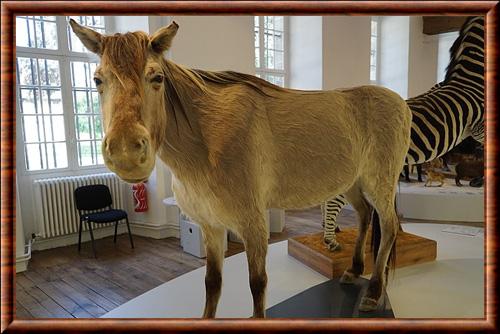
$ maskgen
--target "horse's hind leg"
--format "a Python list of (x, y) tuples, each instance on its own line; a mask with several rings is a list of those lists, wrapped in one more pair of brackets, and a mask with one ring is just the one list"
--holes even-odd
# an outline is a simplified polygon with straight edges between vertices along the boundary
[(377, 187), (380, 193), (385, 192), (385, 196), (372, 197), (374, 207), (380, 218), (381, 237), (379, 249), (377, 255), (373, 272), (370, 281), (368, 289), (365, 295), (362, 299), (359, 308), (360, 311), (371, 311), (376, 309), (386, 283), (386, 268), (389, 257), (395, 246), (395, 242), (399, 225), (399, 221), (395, 209), (394, 201), (395, 191), (390, 191), (384, 192), (381, 187)]
[(372, 211), (372, 207), (366, 200), (358, 187), (353, 187), (345, 194), (348, 200), (357, 212), (358, 216), (359, 231), (355, 246), (352, 262), (352, 266), (346, 270), (340, 280), (341, 283), (353, 283), (354, 279), (363, 274), (364, 268), (364, 264), (365, 248)]
[(205, 318), (215, 318), (217, 306), (221, 293), (222, 277), (222, 269), (224, 257), (224, 239), (226, 235), (224, 227), (205, 224), (199, 226), (201, 226), (204, 238), (206, 254), (206, 260), (207, 264), (206, 269), (205, 283), (206, 291), (206, 298), (203, 316)]
[(266, 258), (268, 243), (267, 237), (268, 233), (263, 215), (259, 215), (254, 221), (244, 223), (244, 229), (240, 232), (240, 236), (243, 240), (247, 256), (249, 272), (249, 279), (250, 287), (253, 298), (253, 303), (254, 307), (253, 316), (255, 318), (261, 318), (265, 317), (265, 295), (267, 283), (266, 264)]

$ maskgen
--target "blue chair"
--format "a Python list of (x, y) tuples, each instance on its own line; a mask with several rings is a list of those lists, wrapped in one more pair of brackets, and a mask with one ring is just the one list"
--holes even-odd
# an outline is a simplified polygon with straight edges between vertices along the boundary
[(125, 219), (128, 231), (131, 247), (134, 248), (133, 241), (127, 214), (124, 210), (117, 209), (113, 209), (112, 204), (112, 199), (110, 191), (107, 185), (97, 184), (78, 187), (74, 192), (75, 203), (79, 213), (80, 219), (79, 229), (78, 250), (80, 253), (81, 245), (81, 238), (83, 222), (87, 222), (92, 242), (94, 257), (97, 258), (96, 254), (94, 238), (92, 228), (92, 223), (101, 224), (115, 222), (114, 243), (116, 243), (117, 229), (119, 221)]

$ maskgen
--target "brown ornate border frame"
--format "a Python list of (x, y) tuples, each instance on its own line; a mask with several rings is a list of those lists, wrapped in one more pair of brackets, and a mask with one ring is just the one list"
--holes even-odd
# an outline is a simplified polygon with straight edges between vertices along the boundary
[[(499, 9), (498, 1), (325, 1), (318, 2), (308, 1), (164, 1), (99, 2), (85, 1), (6, 1), (1, 3), (1, 246), (1, 331), (14, 332), (42, 331), (47, 332), (98, 332), (102, 331), (116, 332), (135, 331), (139, 332), (230, 331), (248, 330), (253, 331), (324, 331), (341, 330), (354, 331), (377, 330), (476, 330), (496, 332), (497, 304), (495, 293), (497, 264), (496, 254), (497, 208), (495, 199), (497, 176), (497, 127), (498, 65), (500, 59), (497, 46)], [(66, 319), (49, 319), (23, 320), (14, 318), (15, 305), (15, 121), (14, 22), (16, 14), (70, 14), (80, 13), (92, 14), (149, 15), (192, 15), (196, 14), (213, 15), (248, 15), (272, 13), (286, 15), (399, 15), (486, 15), (486, 122), (487, 130), (486, 153), (486, 188), (485, 205), (486, 209), (485, 278), (485, 318), (461, 320), (443, 319), (409, 319), (383, 320), (357, 319), (263, 320), (241, 319), (237, 320), (165, 319), (96, 319), (88, 320)]]

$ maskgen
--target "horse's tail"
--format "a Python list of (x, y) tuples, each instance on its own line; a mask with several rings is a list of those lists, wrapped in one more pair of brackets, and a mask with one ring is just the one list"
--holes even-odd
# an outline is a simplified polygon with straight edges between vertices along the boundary
[[(373, 260), (374, 264), (375, 264), (380, 246), (381, 236), (381, 232), (380, 219), (378, 214), (376, 210), (373, 210), (372, 221), (372, 230), (371, 245), (371, 249), (373, 253)], [(392, 273), (394, 272), (396, 263), (396, 240), (392, 246), (389, 255), (389, 257), (385, 273), (386, 277), (386, 283), (387, 281), (387, 277), (389, 273), (389, 267)], [(399, 220), (399, 216), (398, 219), (398, 231), (401, 227)], [(396, 205), (395, 208), (396, 211)]]

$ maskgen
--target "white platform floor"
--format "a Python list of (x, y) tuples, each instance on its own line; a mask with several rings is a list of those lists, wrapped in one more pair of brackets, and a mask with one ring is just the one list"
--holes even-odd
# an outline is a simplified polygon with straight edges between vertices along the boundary
[[(442, 232), (449, 225), (431, 224), (406, 224), (402, 226), (405, 231), (436, 240), (438, 244), (438, 254), (435, 262), (397, 269), (394, 278), (390, 279), (387, 292), (396, 318), (482, 318), (484, 314), (484, 238), (482, 228), (476, 236), (469, 236)], [(202, 267), (163, 284), (135, 298), (104, 315), (103, 318), (182, 318), (201, 317), (204, 303), (204, 280), (205, 268)], [(328, 279), (287, 255), (287, 241), (270, 245), (267, 260), (268, 280), (267, 307), (270, 307), (304, 290)], [(222, 294), (216, 317), (225, 318), (249, 318), (252, 314), (252, 303), (248, 280), (248, 273), (245, 254), (241, 253), (225, 259)]]
[(406, 218), (428, 220), (451, 221), (484, 222), (484, 188), (476, 188), (468, 186), (468, 181), (462, 181), (463, 186), (459, 187), (455, 185), (455, 181), (451, 179), (446, 179), (445, 184), (441, 187), (425, 187), (423, 182), (414, 182), (410, 183), (400, 182), (397, 197), (398, 210)]

